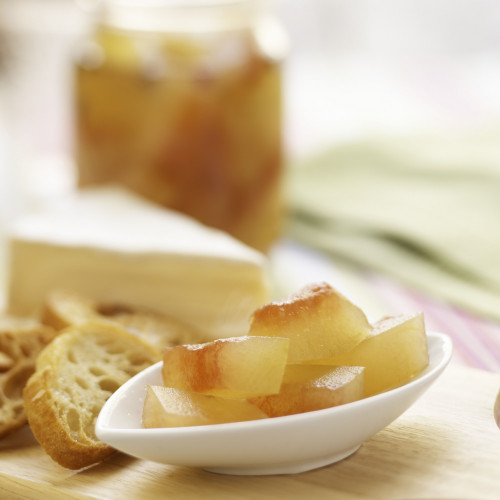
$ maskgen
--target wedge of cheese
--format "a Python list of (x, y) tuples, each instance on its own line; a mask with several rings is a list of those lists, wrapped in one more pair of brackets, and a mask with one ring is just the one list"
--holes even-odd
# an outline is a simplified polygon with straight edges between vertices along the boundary
[(241, 243), (224, 232), (206, 227), (188, 217), (152, 204), (122, 189), (109, 187), (84, 190), (33, 213), (22, 216), (12, 227), (9, 244), (9, 277), (7, 291), (7, 309), (14, 314), (32, 315), (37, 313), (48, 291), (57, 288), (73, 290), (102, 301), (112, 301), (168, 314), (201, 330), (206, 340), (247, 333), (251, 312), (270, 299), (265, 256)]

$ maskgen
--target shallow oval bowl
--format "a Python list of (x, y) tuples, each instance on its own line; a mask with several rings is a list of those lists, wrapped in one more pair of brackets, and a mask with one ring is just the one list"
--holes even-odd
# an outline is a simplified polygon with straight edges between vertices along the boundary
[(361, 400), (336, 407), (288, 416), (251, 421), (192, 427), (145, 429), (141, 426), (142, 411), (146, 392), (146, 385), (162, 385), (161, 370), (162, 362), (157, 363), (132, 378), (115, 392), (103, 407), (96, 424), (96, 433), (99, 439), (117, 449), (132, 456), (161, 463), (196, 467), (219, 473), (249, 475), (298, 473), (327, 465), (343, 459), (355, 452), (363, 442), (391, 423), (415, 402), (441, 374), (449, 362), (452, 354), (452, 343), (448, 336), (440, 333), (428, 332), (430, 363), (425, 370), (405, 385)]

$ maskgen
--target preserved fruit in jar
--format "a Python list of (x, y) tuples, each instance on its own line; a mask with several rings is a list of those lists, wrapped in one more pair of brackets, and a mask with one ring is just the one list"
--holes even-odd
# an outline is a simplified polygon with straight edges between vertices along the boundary
[(215, 8), (208, 26), (189, 26), (183, 30), (181, 24), (155, 22), (151, 27), (146, 23), (114, 23), (112, 16), (97, 25), (92, 41), (87, 43), (76, 67), (76, 147), (79, 186), (118, 182), (157, 203), (192, 216), (205, 224), (225, 230), (255, 248), (266, 251), (279, 235), (283, 217), (282, 182), (283, 177), (281, 67), (286, 42), (278, 26), (267, 18), (240, 15), (236, 24), (230, 16), (220, 16), (229, 4), (254, 4), (250, 1), (204, 2)]

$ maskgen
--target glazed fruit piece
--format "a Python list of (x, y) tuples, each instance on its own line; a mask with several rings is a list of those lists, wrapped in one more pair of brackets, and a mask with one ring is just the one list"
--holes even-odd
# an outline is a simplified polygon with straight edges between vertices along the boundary
[(358, 400), (364, 397), (364, 378), (363, 374), (364, 368), (360, 367), (337, 367), (317, 365), (288, 365), (285, 372), (281, 389), (279, 394), (259, 397), (249, 400), (270, 417), (275, 417), (300, 413), (332, 407)]
[(278, 393), (287, 361), (289, 342), (288, 338), (268, 337), (257, 337), (244, 336), (216, 340), (205, 344), (185, 345), (167, 348), (164, 353), (162, 373), (164, 386), (169, 387), (230, 398), (243, 398)]
[(429, 364), (429, 358), (426, 332), (422, 312), (385, 318), (376, 323), (368, 337), (350, 352), (331, 358), (328, 362), (335, 365), (352, 365), (365, 367), (365, 397), (403, 385), (420, 372)]
[(371, 327), (363, 311), (325, 282), (306, 286), (297, 293), (280, 302), (272, 302), (261, 307), (255, 311), (252, 317), (249, 335), (255, 336), (259, 335), (275, 337), (285, 337), (290, 338), (289, 363), (305, 362), (311, 360), (332, 357), (351, 350), (365, 338), (370, 333)]
[(225, 423), (266, 418), (265, 414), (251, 403), (243, 399), (232, 399), (222, 398), (160, 386), (147, 386), (142, 419), (143, 427), (147, 428), (193, 426)]

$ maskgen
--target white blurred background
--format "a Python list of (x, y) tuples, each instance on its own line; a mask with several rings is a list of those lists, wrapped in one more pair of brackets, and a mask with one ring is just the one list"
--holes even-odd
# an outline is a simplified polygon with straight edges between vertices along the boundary
[(293, 49), (287, 70), (288, 141), (291, 147), (313, 147), (336, 140), (341, 140), (376, 134), (405, 134), (496, 126), (500, 117), (500, 2), (493, 0), (364, 0), (317, 0), (309, 1), (291, 0), (282, 2), (280, 12), (293, 40)]

